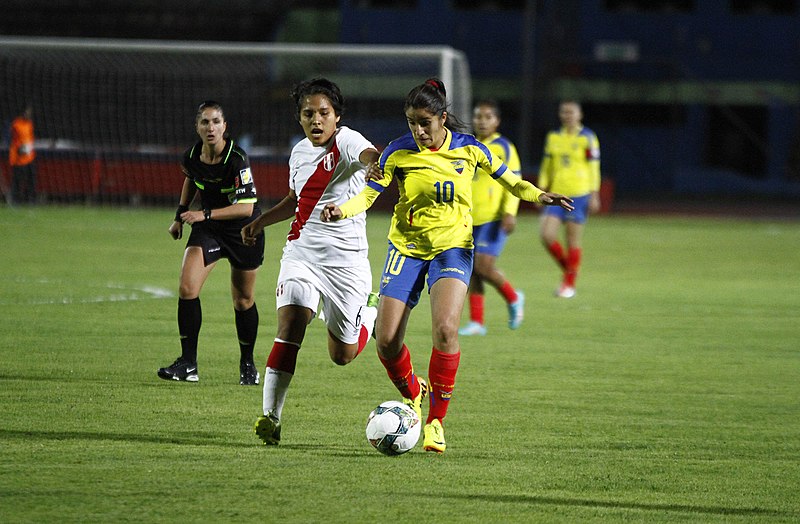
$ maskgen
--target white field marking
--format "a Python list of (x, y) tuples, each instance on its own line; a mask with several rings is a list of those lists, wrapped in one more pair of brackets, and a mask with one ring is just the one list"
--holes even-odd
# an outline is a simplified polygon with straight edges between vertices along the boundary
[[(148, 285), (144, 285), (129, 287), (121, 284), (111, 283), (107, 283), (104, 287), (109, 290), (119, 290), (119, 292), (97, 295), (89, 297), (76, 298), (68, 296), (55, 297), (51, 298), (33, 298), (21, 303), (29, 305), (66, 304), (81, 304), (111, 302), (119, 302), (171, 298), (175, 296), (173, 292), (164, 288)], [(37, 279), (34, 283), (43, 284), (52, 284), (58, 282), (47, 279)], [(0, 305), (11, 305), (15, 304), (20, 305), (20, 302), (0, 299)]]

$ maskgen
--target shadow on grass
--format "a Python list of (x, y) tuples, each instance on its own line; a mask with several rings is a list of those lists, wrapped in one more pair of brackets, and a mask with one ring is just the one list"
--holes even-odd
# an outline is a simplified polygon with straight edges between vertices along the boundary
[[(765, 516), (782, 517), (789, 516), (788, 513), (775, 510), (759, 508), (743, 508), (678, 504), (639, 503), (633, 502), (611, 501), (564, 498), (533, 495), (517, 495), (459, 494), (437, 494), (441, 498), (460, 500), (473, 501), (477, 500), (485, 502), (581, 507), (615, 509), (623, 509), (660, 512), (670, 512), (689, 513), (701, 515)], [(437, 496), (427, 492), (416, 495), (429, 497)]]
[(240, 448), (275, 449), (349, 458), (365, 456), (379, 458), (386, 458), (365, 446), (364, 449), (348, 447), (344, 445), (299, 444), (288, 444), (277, 446), (265, 446), (253, 435), (252, 442), (231, 442), (230, 435), (207, 432), (195, 432), (185, 435), (126, 434), (103, 432), (54, 430), (50, 431), (36, 430), (20, 430), (0, 429), (0, 439), (36, 439), (56, 441), (63, 440), (74, 440), (107, 441), (204, 446), (214, 446)]
[(184, 436), (172, 434), (168, 435), (134, 434), (82, 431), (71, 431), (55, 430), (51, 431), (33, 430), (14, 430), (0, 429), (0, 438), (8, 438), (27, 439), (34, 438), (46, 440), (85, 440), (104, 441), (137, 442), (163, 444), (172, 444), (206, 446), (241, 447), (245, 448), (258, 446), (258, 443), (231, 442), (229, 435), (211, 433), (193, 432), (189, 435)]

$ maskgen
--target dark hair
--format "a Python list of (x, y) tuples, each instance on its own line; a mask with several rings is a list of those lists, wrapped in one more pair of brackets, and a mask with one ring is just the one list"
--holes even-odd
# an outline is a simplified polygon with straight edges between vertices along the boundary
[[(424, 83), (417, 86), (410, 91), (406, 98), (404, 106), (404, 112), (410, 108), (417, 109), (423, 109), (435, 115), (440, 116), (447, 111), (448, 106), (445, 85), (439, 78), (428, 78)], [(446, 127), (456, 131), (466, 131), (467, 127), (454, 115), (448, 112), (448, 118)]]
[(223, 120), (225, 120), (224, 111), (221, 105), (217, 102), (213, 100), (206, 100), (201, 103), (198, 107), (195, 119), (196, 121), (199, 120), (204, 110), (209, 109), (214, 109), (220, 112), (222, 116)]
[(501, 117), (501, 113), (499, 105), (497, 101), (493, 99), (487, 98), (477, 100), (479, 101), (475, 101), (474, 108), (481, 107), (481, 106), (490, 108), (498, 119), (502, 118)]
[(303, 102), (306, 97), (317, 94), (321, 94), (329, 99), (337, 116), (341, 116), (344, 114), (345, 106), (344, 98), (337, 84), (325, 78), (315, 78), (315, 79), (300, 82), (293, 87), (291, 91), (291, 96), (295, 103), (295, 112), (296, 116), (299, 120)]

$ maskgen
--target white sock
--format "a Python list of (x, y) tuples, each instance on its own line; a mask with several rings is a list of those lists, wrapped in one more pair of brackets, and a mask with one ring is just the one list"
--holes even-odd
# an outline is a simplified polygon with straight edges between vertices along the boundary
[(280, 419), (282, 411), (288, 390), (293, 374), (288, 372), (266, 367), (263, 385), (263, 411), (265, 416), (271, 411), (273, 415)]
[(372, 335), (375, 326), (377, 315), (377, 308), (373, 307), (365, 306), (362, 310), (361, 317), (362, 323), (362, 327), (366, 328), (367, 332), (368, 338)]

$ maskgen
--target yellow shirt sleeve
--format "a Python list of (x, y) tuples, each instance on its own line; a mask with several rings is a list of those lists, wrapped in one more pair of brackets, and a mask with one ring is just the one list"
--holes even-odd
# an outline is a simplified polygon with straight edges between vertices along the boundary
[(540, 203), (539, 196), (545, 193), (541, 189), (511, 172), (510, 170), (506, 170), (501, 176), (495, 179), (509, 191), (513, 195), (523, 200), (536, 203)]
[(357, 215), (369, 209), (377, 198), (381, 193), (367, 185), (361, 192), (340, 206), (340, 209), (342, 213), (342, 218), (349, 218)]

